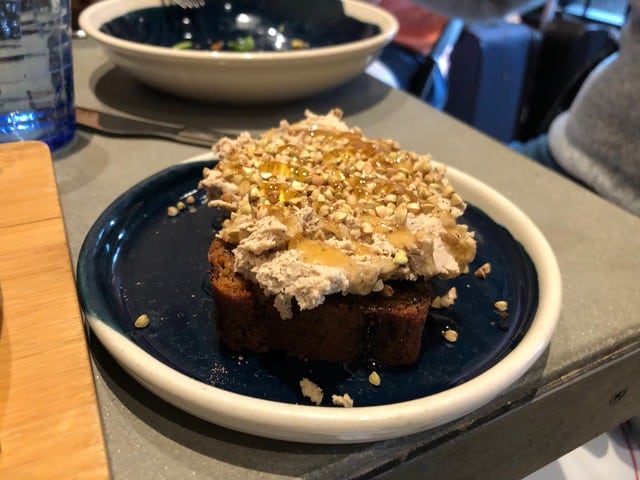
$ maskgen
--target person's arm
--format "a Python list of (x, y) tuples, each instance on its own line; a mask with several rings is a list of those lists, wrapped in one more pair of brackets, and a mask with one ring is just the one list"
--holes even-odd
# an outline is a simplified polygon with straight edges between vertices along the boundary
[(450, 17), (458, 17), (468, 19), (485, 19), (502, 17), (508, 14), (544, 4), (544, 0), (413, 0), (417, 3)]

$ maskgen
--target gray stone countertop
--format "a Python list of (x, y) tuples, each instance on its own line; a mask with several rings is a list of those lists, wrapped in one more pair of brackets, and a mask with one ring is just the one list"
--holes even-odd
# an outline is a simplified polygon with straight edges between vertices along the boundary
[[(401, 92), (389, 88), (364, 75), (343, 86), (312, 99), (275, 107), (233, 107), (209, 106), (166, 96), (143, 86), (108, 62), (101, 50), (88, 39), (74, 44), (77, 104), (132, 115), (182, 123), (195, 128), (219, 127), (229, 130), (263, 130), (283, 119), (299, 119), (306, 108), (322, 113), (335, 106), (344, 110), (347, 123), (358, 126), (369, 136), (396, 138), (404, 148), (431, 153), (435, 158), (478, 178), (506, 196), (537, 224), (553, 248), (560, 266), (564, 292), (561, 318), (547, 352), (526, 375), (494, 401), (459, 421), (408, 437), (381, 442), (352, 445), (307, 445), (259, 438), (221, 428), (186, 414), (155, 397), (126, 374), (96, 340), (89, 340), (110, 466), (113, 479), (143, 479), (222, 478), (227, 479), (344, 478), (392, 477), (407, 458), (415, 459), (424, 454), (425, 445), (447, 445), (470, 429), (509, 413), (511, 404), (523, 409), (534, 408), (541, 392), (561, 389), (601, 360), (621, 351), (637, 351), (640, 337), (640, 290), (636, 284), (640, 267), (640, 219), (609, 204), (583, 188), (514, 153), (498, 143)], [(71, 255), (75, 265), (84, 237), (99, 214), (123, 191), (155, 172), (206, 150), (161, 140), (116, 138), (80, 131), (73, 145), (53, 157), (66, 225)], [(549, 461), (550, 452), (541, 452), (536, 458), (541, 462)]]

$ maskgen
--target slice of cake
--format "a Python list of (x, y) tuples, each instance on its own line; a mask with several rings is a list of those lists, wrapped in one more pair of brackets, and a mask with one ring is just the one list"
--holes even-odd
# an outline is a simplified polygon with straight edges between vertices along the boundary
[(231, 212), (210, 247), (211, 283), (217, 307), (216, 322), (220, 338), (231, 350), (282, 350), (295, 357), (344, 362), (371, 359), (390, 365), (413, 364), (419, 357), (423, 330), (431, 297), (429, 280), (436, 276), (451, 278), (463, 272), (476, 253), (473, 233), (456, 221), (466, 206), (445, 177), (445, 167), (432, 162), (430, 157), (401, 149), (393, 140), (370, 139), (342, 122), (339, 109), (322, 116), (307, 112), (304, 120), (290, 125), (287, 121), (255, 138), (245, 132), (235, 139), (223, 138), (213, 148), (220, 162), (212, 169), (205, 169), (200, 186), (208, 191), (209, 205)]

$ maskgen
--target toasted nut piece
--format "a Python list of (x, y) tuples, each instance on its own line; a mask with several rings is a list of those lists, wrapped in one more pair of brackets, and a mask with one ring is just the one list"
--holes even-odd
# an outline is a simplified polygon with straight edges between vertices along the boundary
[(454, 304), (457, 297), (457, 289), (453, 286), (446, 294), (439, 296), (434, 297), (431, 302), (431, 307), (435, 309), (443, 308), (447, 308)]
[(474, 274), (477, 278), (486, 279), (488, 275), (491, 271), (491, 267), (490, 263), (487, 262), (480, 266), (474, 273)]
[(402, 182), (406, 181), (407, 176), (406, 173), (402, 172), (397, 172), (390, 178), (394, 181), (398, 182)]
[(421, 209), (421, 207), (419, 203), (415, 202), (408, 203), (406, 207), (408, 211), (414, 214), (416, 214), (420, 213)]
[(330, 208), (327, 204), (320, 206), (318, 210), (318, 214), (323, 217), (324, 217), (328, 216), (330, 212)]
[(445, 340), (449, 342), (454, 343), (458, 340), (458, 335), (457, 331), (450, 329), (448, 329), (443, 332), (443, 336)]
[(167, 208), (167, 212), (168, 216), (173, 217), (177, 216), (179, 213), (179, 212), (178, 208), (174, 206), (171, 206)]
[(397, 207), (395, 211), (395, 215), (396, 221), (398, 225), (402, 225), (405, 223), (408, 211), (407, 210), (406, 206), (402, 205), (401, 205)]
[(291, 188), (296, 191), (301, 192), (305, 191), (306, 189), (306, 185), (299, 181), (295, 180), (291, 182)]
[(248, 202), (243, 202), (239, 204), (238, 213), (247, 215), (251, 213), (251, 207)]
[(262, 195), (262, 194), (259, 188), (254, 186), (254, 187), (251, 188), (249, 192), (249, 198), (253, 200), (256, 199), (260, 198)]
[(144, 328), (148, 326), (150, 322), (150, 320), (147, 314), (142, 314), (136, 319), (134, 324), (136, 328)]
[(396, 253), (393, 260), (394, 264), (399, 265), (403, 265), (407, 263), (408, 263), (408, 257), (406, 251), (402, 249), (399, 249)]
[(375, 211), (376, 215), (380, 218), (384, 218), (391, 214), (393, 212), (387, 207), (382, 205), (378, 205), (380, 206), (375, 207)]
[(335, 200), (335, 196), (333, 191), (331, 188), (327, 188), (324, 193), (325, 197), (330, 201), (334, 201)]
[(453, 186), (447, 185), (441, 191), (442, 196), (446, 198), (450, 198), (454, 192)]
[(428, 173), (431, 167), (430, 162), (428, 158), (421, 158), (416, 164), (414, 168), (418, 171), (422, 173)]
[(376, 371), (372, 371), (368, 377), (368, 380), (371, 385), (378, 387), (381, 383), (381, 379), (379, 375)]
[(390, 285), (386, 284), (385, 283), (384, 287), (381, 292), (382, 296), (386, 297), (390, 297), (393, 296), (394, 292), (394, 290)]
[(191, 205), (195, 204), (195, 197), (193, 195), (189, 195), (186, 199), (186, 203), (189, 205)]
[(348, 213), (342, 210), (339, 210), (331, 214), (331, 219), (337, 222), (341, 222), (345, 220), (347, 218), (348, 214)]
[(368, 222), (362, 222), (361, 227), (361, 229), (362, 233), (366, 234), (370, 234), (374, 232), (374, 228), (372, 224)]
[(463, 204), (463, 201), (459, 194), (455, 193), (453, 193), (452, 197), (451, 195), (450, 204), (453, 206), (459, 206)]
[(508, 305), (507, 301), (502, 300), (494, 303), (494, 305), (495, 309), (501, 312), (504, 312), (508, 309)]

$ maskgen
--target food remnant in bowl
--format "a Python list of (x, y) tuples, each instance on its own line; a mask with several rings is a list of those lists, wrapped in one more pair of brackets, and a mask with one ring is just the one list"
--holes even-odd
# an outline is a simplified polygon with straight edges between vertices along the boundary
[(212, 42), (210, 46), (209, 45), (209, 50), (214, 51), (222, 51), (224, 48), (224, 41), (220, 40), (219, 40)]
[(368, 382), (372, 385), (377, 387), (381, 385), (381, 378), (377, 371), (372, 371), (368, 377)]
[[(222, 40), (216, 40), (206, 45), (204, 49), (217, 52), (225, 51), (240, 52), (251, 52), (261, 50), (256, 43), (252, 35), (248, 35), (243, 37), (239, 37), (233, 40), (226, 41)], [(170, 47), (177, 50), (203, 50), (202, 45), (191, 40), (183, 40)], [(288, 44), (290, 50), (300, 50), (310, 48), (309, 42), (298, 38), (293, 38)], [(282, 51), (287, 49), (283, 48), (288, 42), (284, 41), (281, 47)]]
[(305, 49), (310, 47), (309, 43), (308, 42), (301, 39), (295, 38), (291, 40), (291, 48), (294, 49)]
[(251, 35), (243, 37), (227, 42), (227, 45), (230, 50), (240, 52), (249, 52), (255, 50), (256, 47), (254, 39)]
[(323, 390), (316, 384), (307, 378), (306, 377), (301, 379), (299, 383), (302, 391), (302, 395), (307, 398), (313, 403), (317, 405), (321, 405), (323, 398)]
[(173, 217), (177, 216), (180, 212), (178, 208), (177, 207), (172, 205), (167, 208), (167, 214), (169, 217)]
[(193, 46), (193, 42), (188, 40), (184, 40), (173, 45), (172, 47), (173, 49), (182, 50), (192, 49), (194, 45)]
[(233, 50), (235, 52), (252, 52), (256, 47), (256, 42), (250, 34), (245, 37), (238, 38), (235, 40), (230, 40), (227, 44), (229, 50)]

